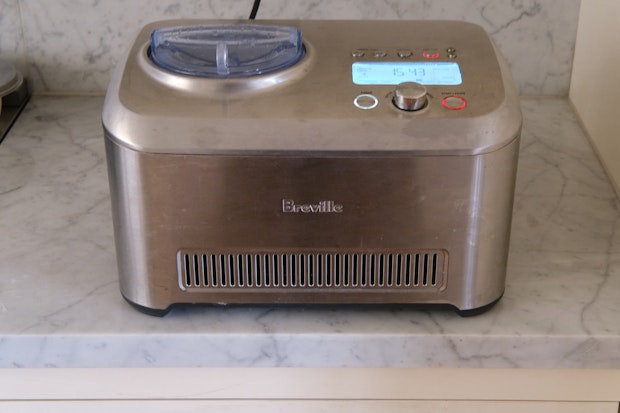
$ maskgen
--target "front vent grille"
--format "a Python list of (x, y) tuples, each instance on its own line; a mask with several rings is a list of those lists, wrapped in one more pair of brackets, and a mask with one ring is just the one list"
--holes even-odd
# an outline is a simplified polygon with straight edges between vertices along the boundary
[(322, 251), (296, 251), (210, 252), (191, 250), (180, 250), (177, 255), (179, 283), (182, 290), (211, 289), (318, 289), (322, 288), (367, 289), (442, 289), (445, 285), (448, 254), (443, 250), (338, 252)]

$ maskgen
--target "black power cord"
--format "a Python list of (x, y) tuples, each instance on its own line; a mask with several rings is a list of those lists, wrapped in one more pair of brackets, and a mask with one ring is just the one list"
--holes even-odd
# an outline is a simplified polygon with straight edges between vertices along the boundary
[(256, 17), (260, 5), (260, 1), (262, 0), (254, 0), (253, 6), (249, 17), (250, 20), (254, 20)]

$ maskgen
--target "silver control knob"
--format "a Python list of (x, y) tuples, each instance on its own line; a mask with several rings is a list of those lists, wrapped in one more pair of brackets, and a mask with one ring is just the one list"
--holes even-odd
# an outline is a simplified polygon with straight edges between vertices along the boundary
[(426, 105), (428, 100), (427, 97), (427, 91), (424, 85), (414, 82), (406, 82), (398, 84), (394, 91), (393, 102), (396, 107), (402, 110), (409, 111), (415, 111), (423, 109)]

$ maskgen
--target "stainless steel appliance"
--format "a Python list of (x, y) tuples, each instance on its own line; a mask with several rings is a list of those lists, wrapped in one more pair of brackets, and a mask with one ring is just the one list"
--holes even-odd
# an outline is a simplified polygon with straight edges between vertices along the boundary
[(464, 314), (480, 313), (503, 295), (521, 124), (519, 99), (506, 67), (485, 31), (471, 23), (444, 21), (179, 21), (156, 22), (145, 27), (120, 63), (107, 92), (103, 115), (120, 283), (123, 296), (142, 311), (162, 316), (176, 303), (347, 303), (450, 304)]

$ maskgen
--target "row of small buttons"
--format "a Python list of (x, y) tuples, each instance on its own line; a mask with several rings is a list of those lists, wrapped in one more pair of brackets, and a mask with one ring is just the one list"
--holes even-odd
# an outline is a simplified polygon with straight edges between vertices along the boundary
[[(463, 96), (455, 95), (451, 95), (443, 98), (441, 101), (442, 106), (446, 109), (454, 111), (459, 111), (463, 109), (467, 106), (467, 100)], [(354, 104), (357, 108), (365, 110), (373, 109), (379, 105), (379, 99), (370, 93), (364, 93), (357, 96), (354, 100)]]
[[(388, 56), (388, 52), (384, 50), (376, 49), (357, 49), (352, 52), (351, 55), (356, 58), (362, 58), (360, 57), (370, 56), (376, 58), (382, 58)], [(427, 59), (438, 59), (441, 55), (440, 51), (436, 49), (426, 49), (422, 51), (421, 56)], [(396, 51), (396, 54), (399, 58), (404, 59), (412, 57), (414, 55), (413, 51), (406, 49), (401, 49)], [(453, 59), (457, 58), (456, 49), (451, 47), (446, 49), (446, 54), (449, 59)]]

